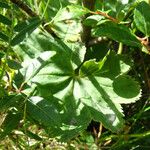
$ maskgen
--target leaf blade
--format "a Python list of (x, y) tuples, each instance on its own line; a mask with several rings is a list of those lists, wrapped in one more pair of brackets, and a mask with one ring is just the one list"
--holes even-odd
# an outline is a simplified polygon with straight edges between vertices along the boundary
[(118, 24), (108, 21), (104, 23), (103, 23), (94, 29), (93, 30), (93, 35), (98, 37), (101, 36), (105, 36), (117, 41), (121, 42), (127, 45), (139, 47), (141, 47), (141, 43), (140, 42), (135, 36), (126, 26), (122, 24)]
[(12, 23), (13, 22), (6, 17), (0, 14), (0, 22), (6, 25), (11, 25)]
[[(32, 20), (32, 22), (31, 20), (27, 26), (25, 26), (21, 24), (21, 25), (20, 29), (19, 27), (16, 27), (16, 30), (19, 31), (21, 31), (12, 39), (11, 44), (13, 46), (14, 46), (20, 43), (21, 42), (29, 35), (40, 25), (42, 21), (38, 18), (35, 19)], [(19, 26), (18, 24), (17, 26)]]
[(149, 19), (150, 21), (150, 16), (148, 15), (150, 12), (150, 7), (148, 3), (147, 5), (147, 3), (143, 1), (139, 3), (134, 11), (134, 21), (138, 29), (147, 36), (150, 36), (150, 23)]
[(0, 31), (0, 39), (1, 39), (6, 42), (10, 41), (9, 40), (9, 37), (7, 35)]

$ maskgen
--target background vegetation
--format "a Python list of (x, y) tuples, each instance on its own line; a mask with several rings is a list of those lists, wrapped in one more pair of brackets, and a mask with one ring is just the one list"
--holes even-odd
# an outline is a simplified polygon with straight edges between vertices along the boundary
[(77, 150), (100, 149), (124, 150), (131, 149), (143, 150), (150, 149), (150, 129), (149, 125), (150, 103), (150, 60), (149, 56), (150, 52), (149, 42), (150, 30), (150, 6), (149, 1), (145, 0), (56, 0), (5, 0), (7, 1), (0, 0), (0, 128), (0, 149), (47, 149), (73, 149)]

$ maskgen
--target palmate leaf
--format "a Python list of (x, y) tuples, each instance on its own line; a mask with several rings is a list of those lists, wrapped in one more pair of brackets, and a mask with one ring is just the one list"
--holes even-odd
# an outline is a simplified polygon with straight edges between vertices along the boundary
[[(59, 40), (55, 42), (51, 37), (41, 33), (39, 39), (39, 33), (35, 32), (31, 37), (34, 44), (34, 48), (40, 49), (41, 53), (38, 53), (37, 57), (33, 59), (30, 58), (23, 63), (24, 68), (20, 70), (25, 78), (25, 80), (30, 88), (34, 87), (36, 91), (32, 97), (28, 99), (27, 111), (29, 116), (40, 122), (44, 126), (51, 136), (57, 136), (63, 140), (67, 140), (73, 137), (88, 126), (91, 119), (102, 122), (105, 127), (108, 128), (114, 132), (118, 132), (123, 126), (123, 115), (120, 103), (128, 103), (136, 101), (140, 95), (140, 89), (138, 83), (124, 75), (130, 70), (130, 65), (127, 60), (111, 52), (102, 60), (98, 62), (94, 60), (90, 60), (82, 65), (78, 73), (76, 69), (83, 61), (85, 50), (82, 46), (68, 46)], [(30, 39), (15, 48), (19, 51), (25, 50), (23, 49), (27, 44), (31, 50), (33, 43), (30, 48), (29, 42), (26, 42)], [(110, 61), (115, 65), (113, 74), (111, 74), (111, 66), (109, 66)], [(120, 89), (121, 87), (127, 93), (127, 97)], [(25, 94), (29, 94), (27, 89), (21, 92)], [(43, 43), (47, 43), (47, 50), (43, 44)], [(131, 88), (128, 88), (129, 84), (125, 83), (129, 82)], [(22, 58), (27, 58), (25, 54)], [(44, 54), (51, 54), (49, 56)], [(38, 39), (38, 44), (36, 45), (37, 41)]]

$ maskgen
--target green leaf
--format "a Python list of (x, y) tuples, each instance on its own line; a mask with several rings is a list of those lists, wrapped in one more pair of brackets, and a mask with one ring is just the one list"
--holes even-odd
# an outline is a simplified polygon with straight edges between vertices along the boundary
[[(120, 103), (130, 103), (136, 101), (142, 93), (137, 82), (125, 75), (130, 69), (129, 58), (127, 59), (110, 51), (101, 61), (97, 62), (93, 59), (83, 63), (84, 54), (82, 46), (68, 46), (60, 40), (55, 41), (46, 35), (41, 33), (40, 38), (36, 32), (31, 35), (32, 40), (30, 44), (24, 42), (24, 46), (17, 46), (18, 50), (23, 51), (26, 44), (29, 49), (33, 49), (32, 45), (41, 51), (36, 58), (32, 59), (31, 58), (23, 62), (24, 68), (20, 70), (27, 82), (29, 89), (36, 88), (36, 91), (33, 96), (29, 99), (28, 114), (44, 126), (51, 136), (52, 136), (67, 140), (73, 137), (86, 128), (91, 120), (93, 119), (102, 123), (106, 128), (108, 128), (114, 132), (120, 131), (124, 124), (122, 109)], [(41, 52), (44, 47), (43, 43), (49, 43), (48, 47), (49, 51)], [(119, 90), (119, 88), (126, 88), (127, 96), (122, 94)], [(29, 90), (21, 91), (27, 95)], [(47, 54), (54, 54), (49, 57)], [(36, 41), (38, 38), (38, 43), (36, 46)], [(130, 83), (130, 88), (128, 88), (129, 84), (126, 82)], [(78, 69), (78, 74), (76, 71)]]
[(22, 117), (22, 115), (20, 113), (16, 112), (12, 112), (10, 111), (7, 115), (1, 126), (1, 127), (3, 130), (0, 134), (0, 139), (2, 140), (3, 139), (8, 135), (15, 129), (16, 129)]
[(94, 26), (105, 17), (98, 15), (92, 15), (88, 17), (84, 20), (84, 22), (83, 23), (88, 26)]
[(33, 139), (40, 141), (44, 140), (36, 134), (32, 132), (27, 130), (26, 133), (26, 135)]
[(85, 62), (82, 66), (80, 70), (80, 75), (84, 77), (85, 76), (92, 74), (96, 75), (97, 76), (104, 76), (113, 79), (117, 76), (119, 75), (126, 74), (131, 68), (132, 64), (132, 60), (127, 56), (123, 56), (115, 54), (116, 53), (112, 51), (108, 51), (108, 52), (104, 58), (98, 62), (97, 62), (94, 60), (90, 60)]
[[(7, 95), (6, 92), (3, 87), (0, 86), (0, 100), (2, 97), (2, 99)], [(0, 104), (1, 104), (1, 103), (0, 102)]]
[(3, 8), (10, 9), (10, 7), (7, 3), (1, 2), (0, 3), (0, 7)]
[(147, 36), (150, 36), (150, 16), (147, 14), (150, 14), (150, 5), (147, 3), (143, 1), (139, 3), (134, 11), (134, 21), (138, 29)]
[(15, 33), (16, 32), (20, 32), (26, 28), (28, 26), (40, 21), (41, 20), (37, 17), (33, 17), (33, 18), (28, 19), (30, 20), (26, 20), (17, 24), (14, 28)]
[(3, 33), (1, 31), (0, 34), (0, 39), (1, 39), (6, 42), (10, 41), (9, 40), (9, 37)]
[(21, 69), (22, 67), (20, 63), (14, 60), (8, 59), (7, 62), (9, 67), (15, 70)]
[(6, 25), (11, 25), (12, 23), (13, 22), (6, 17), (0, 14), (0, 22)]
[(93, 30), (93, 35), (97, 37), (101, 36), (105, 36), (112, 39), (117, 41), (120, 42), (121, 42), (127, 45), (141, 47), (141, 43), (140, 42), (136, 37), (130, 30), (129, 28), (122, 24), (118, 24), (108, 21), (106, 22), (101, 24), (97, 27), (94, 29)]
[[(40, 25), (42, 21), (38, 18), (33, 18), (32, 20), (26, 21), (17, 25), (16, 24), (15, 30), (20, 32), (12, 39), (11, 44), (13, 46), (14, 46), (21, 42), (29, 35)], [(24, 22), (24, 26), (23, 24)]]
[[(0, 112), (6, 111), (7, 110), (11, 107), (16, 107), (17, 106), (16, 103), (20, 100), (22, 99), (22, 95), (18, 94), (18, 95), (11, 94), (13, 95), (5, 96), (4, 97), (0, 99)], [(21, 100), (20, 102), (22, 102)]]
[(35, 97), (31, 97), (28, 101), (27, 106), (27, 110), (32, 117), (37, 120), (41, 123), (42, 123), (46, 126), (57, 126), (57, 125), (59, 126), (61, 122), (60, 120), (61, 120), (59, 113), (57, 109), (54, 104), (51, 103), (52, 100), (49, 101), (42, 98), (43, 97), (33, 96)]
[[(72, 138), (78, 134), (81, 131), (86, 128), (89, 123), (91, 119), (89, 115), (90, 115), (87, 109), (81, 104), (80, 105), (80, 109), (76, 109), (76, 107), (80, 104), (75, 104), (73, 100), (72, 101), (73, 97), (69, 95), (64, 98), (63, 99), (64, 102), (60, 103), (61, 101), (62, 100), (55, 98), (57, 97), (49, 96), (48, 98), (44, 99), (41, 97), (36, 96), (32, 97), (28, 100), (27, 107), (27, 111), (30, 116), (41, 124), (45, 126), (46, 130), (48, 130), (49, 133), (51, 137), (57, 137), (64, 141), (66, 141)], [(39, 90), (41, 90), (40, 87)], [(70, 90), (69, 87), (68, 90)]]
[[(94, 76), (89, 76), (87, 77), (81, 78), (78, 83), (75, 83), (74, 87), (74, 91), (76, 99), (79, 98), (83, 104), (88, 107), (89, 110), (93, 119), (99, 122), (102, 122), (103, 125), (114, 132), (116, 132), (120, 131), (123, 126), (123, 122), (124, 123), (122, 116), (123, 118), (122, 110), (120, 105), (116, 103), (116, 104), (112, 101), (110, 95), (109, 97), (109, 93), (106, 93), (105, 86), (111, 86), (111, 84), (109, 83), (114, 82), (109, 79), (102, 78)], [(103, 83), (103, 87), (102, 85)]]
[(0, 61), (5, 55), (5, 53), (4, 52), (0, 52)]
[[(111, 98), (115, 101), (117, 101), (117, 102), (122, 104), (135, 102), (137, 100), (141, 97), (141, 90), (139, 85), (135, 80), (130, 77), (126, 75), (122, 75), (124, 76), (119, 76), (116, 78), (115, 79), (113, 83), (113, 90), (115, 91), (116, 95), (114, 94), (111, 96), (114, 98)], [(111, 93), (113, 92), (110, 92), (110, 89), (109, 92)], [(126, 89), (127, 87), (128, 89), (128, 90)]]
[[(46, 52), (41, 53), (41, 54), (38, 58), (33, 60), (34, 61), (31, 61), (24, 63), (24, 67), (27, 65), (28, 67), (27, 67), (25, 71), (26, 71), (25, 76), (25, 78), (26, 82), (32, 78), (32, 77), (36, 76), (36, 75), (39, 71), (40, 69), (45, 67), (49, 62), (50, 64), (51, 59), (50, 61), (51, 57), (53, 57), (55, 54), (55, 52), (46, 51)], [(28, 65), (30, 64), (30, 65), (29, 67)]]
[(81, 17), (86, 14), (89, 13), (89, 10), (79, 5), (70, 5), (64, 8), (59, 10), (59, 11), (56, 15), (53, 20), (55, 22), (67, 20), (71, 19), (75, 19)]

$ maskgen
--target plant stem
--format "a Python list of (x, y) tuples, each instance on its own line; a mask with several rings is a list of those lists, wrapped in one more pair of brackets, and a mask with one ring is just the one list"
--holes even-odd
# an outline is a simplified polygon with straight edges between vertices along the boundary
[(101, 11), (97, 11), (95, 12), (91, 11), (90, 13), (92, 14), (104, 16), (106, 18), (116, 23), (119, 23), (119, 19), (118, 21), (117, 19), (110, 16), (106, 13)]
[(21, 9), (26, 12), (29, 16), (34, 17), (36, 17), (38, 15), (33, 11), (32, 10), (30, 7), (20, 0), (10, 0), (11, 2), (15, 4)]
[(116, 138), (120, 138), (118, 139), (123, 138), (128, 138), (126, 137), (131, 138), (141, 138), (147, 136), (149, 136), (150, 134), (150, 130), (148, 131), (143, 133), (135, 134), (129, 134), (115, 135), (111, 135), (103, 138), (99, 140), (99, 144), (101, 141), (111, 140), (109, 139)]
[(48, 0), (46, 4), (46, 6), (42, 15), (42, 20), (44, 17), (49, 4), (50, 0)]
[[(88, 47), (88, 44), (91, 38), (91, 27), (87, 26), (85, 26), (82, 22), (82, 29), (83, 31), (81, 37), (82, 42), (85, 43), (85, 46)], [(95, 2), (95, 0), (83, 0), (82, 2), (83, 6), (87, 8), (92, 11), (94, 10)], [(83, 21), (91, 14), (87, 14), (83, 17), (82, 21)]]

